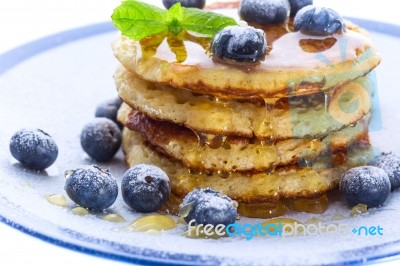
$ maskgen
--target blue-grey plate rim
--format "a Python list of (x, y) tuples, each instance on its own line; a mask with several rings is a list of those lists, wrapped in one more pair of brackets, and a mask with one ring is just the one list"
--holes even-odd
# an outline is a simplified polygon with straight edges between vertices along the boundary
[[(122, 250), (129, 249), (129, 254), (123, 255), (119, 253), (107, 252), (70, 241), (65, 241), (35, 230), (21, 223), (8, 219), (6, 213), (0, 213), (0, 222), (27, 234), (49, 243), (86, 254), (113, 260), (118, 261), (144, 265), (192, 265), (219, 264), (223, 258), (213, 257), (205, 257), (197, 255), (190, 255), (175, 253), (166, 254), (161, 255), (160, 251), (149, 249), (139, 251), (140, 247), (129, 247), (113, 242), (102, 240), (101, 243), (112, 246), (119, 245)], [(103, 22), (60, 32), (19, 46), (4, 53), (0, 54), (0, 76), (9, 70), (26, 60), (41, 53), (56, 47), (61, 46), (82, 39), (114, 31), (116, 31), (111, 22)], [(358, 259), (350, 259), (347, 261), (340, 261), (340, 265), (352, 265), (364, 263), (379, 262), (400, 259), (400, 240), (396, 241), (352, 251), (353, 252), (367, 253), (383, 246), (392, 246), (399, 247), (395, 251), (368, 256)], [(389, 35), (400, 38), (400, 26), (371, 20), (356, 18), (348, 18), (353, 22), (368, 30)], [(71, 235), (80, 242), (91, 242), (91, 237), (71, 230), (67, 228), (59, 228), (64, 232)]]

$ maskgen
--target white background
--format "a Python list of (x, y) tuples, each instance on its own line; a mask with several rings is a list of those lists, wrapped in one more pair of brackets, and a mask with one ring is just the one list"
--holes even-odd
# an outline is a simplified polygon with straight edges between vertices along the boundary
[[(62, 1), (52, 0), (0, 0), (0, 54), (14, 47), (47, 35), (68, 29), (94, 23), (108, 21), (114, 7), (118, 5), (120, 1), (116, 0), (66, 0)], [(116, 266), (125, 264), (85, 255), (54, 246), (33, 238), (0, 223), (0, 265), (55, 265), (59, 266), (68, 265), (77, 265)], [(332, 7), (344, 15), (371, 19), (400, 25), (400, 1), (394, 0), (329, 0), (314, 0), (315, 4)], [(152, 0), (152, 4), (159, 4), (162, 0)], [(395, 263), (387, 263), (384, 265), (395, 265)]]

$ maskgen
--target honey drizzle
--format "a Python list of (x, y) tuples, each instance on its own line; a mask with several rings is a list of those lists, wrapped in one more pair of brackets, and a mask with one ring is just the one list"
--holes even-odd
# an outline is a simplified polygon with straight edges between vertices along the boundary
[(101, 217), (101, 219), (109, 222), (119, 223), (126, 222), (125, 218), (118, 214), (116, 214), (110, 213), (112, 214), (108, 214)]
[(286, 205), (289, 209), (294, 210), (298, 212), (305, 212), (319, 214), (325, 212), (329, 205), (329, 201), (327, 196), (325, 193), (323, 196), (316, 198), (312, 198), (308, 199), (306, 198), (290, 200), (286, 202)]
[(250, 204), (240, 203), (238, 207), (238, 210), (241, 215), (246, 217), (257, 218), (270, 218), (284, 215), (285, 214), (287, 210), (285, 204), (281, 201), (276, 202), (278, 203), (270, 203)]
[(207, 134), (195, 131), (193, 131), (196, 135), (198, 139), (199, 144), (201, 147), (205, 147), (206, 145), (211, 148), (213, 149), (217, 149), (221, 147), (226, 141), (227, 140), (227, 136), (211, 134)]
[(75, 215), (82, 216), (88, 215), (89, 211), (86, 209), (82, 207), (78, 207), (80, 206), (74, 208), (70, 211)]
[(56, 194), (52, 194), (47, 196), (47, 201), (51, 204), (62, 207), (66, 207), (67, 206), (67, 202), (66, 198), (62, 195)]
[(363, 213), (367, 213), (368, 211), (368, 206), (364, 204), (358, 204), (352, 208), (351, 211), (351, 215), (352, 217), (363, 214)]
[(127, 228), (128, 231), (144, 232), (153, 231), (157, 231), (170, 230), (176, 228), (177, 225), (175, 220), (168, 216), (164, 215), (148, 215), (139, 218), (133, 221)]
[[(341, 34), (336, 34), (329, 38), (316, 36), (311, 37), (298, 32), (288, 32), (287, 27), (279, 26), (273, 26), (263, 27), (270, 40), (270, 50), (265, 60), (255, 67), (252, 71), (286, 69), (292, 68), (313, 69), (317, 67), (324, 67), (328, 64), (333, 65), (357, 59), (357, 51), (362, 51), (371, 46), (371, 41), (365, 36), (360, 33), (349, 30)], [(209, 54), (210, 38), (195, 36), (187, 32), (184, 32), (176, 36), (172, 34), (165, 34), (148, 37), (138, 43), (140, 53), (138, 53), (137, 60), (144, 58), (153, 57), (172, 63), (177, 62), (187, 66), (217, 69), (230, 67), (213, 61)], [(342, 43), (347, 43), (347, 49), (344, 51), (340, 48)], [(323, 60), (315, 54), (321, 54), (325, 58)], [(242, 66), (243, 70), (248, 71), (248, 66)]]
[[(263, 218), (263, 219), (276, 217), (284, 215), (288, 210), (292, 210), (298, 212), (302, 212), (318, 214), (323, 213), (328, 207), (330, 201), (335, 201), (335, 199), (328, 200), (327, 194), (324, 194), (318, 197), (307, 199), (283, 199), (276, 202), (264, 203), (241, 203), (233, 202), (238, 209), (238, 213), (242, 216), (253, 218)], [(169, 214), (180, 215), (184, 216), (188, 214), (190, 210), (190, 206), (185, 207), (181, 212), (179, 206), (183, 200), (173, 195), (171, 195), (173, 202), (168, 203), (169, 209), (173, 209), (173, 212), (168, 212)], [(163, 209), (159, 211), (165, 213)], [(193, 187), (198, 187), (197, 184)]]

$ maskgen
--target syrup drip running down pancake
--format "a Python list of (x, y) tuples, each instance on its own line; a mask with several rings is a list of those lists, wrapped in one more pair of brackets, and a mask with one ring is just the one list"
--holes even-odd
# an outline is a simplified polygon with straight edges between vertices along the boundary
[[(321, 93), (305, 96), (281, 99), (273, 104), (266, 107), (263, 101), (257, 102), (230, 100), (221, 100), (212, 96), (195, 94), (189, 91), (176, 89), (169, 86), (144, 81), (123, 68), (119, 68), (114, 76), (118, 92), (123, 101), (133, 108), (156, 120), (166, 121), (187, 127), (199, 134), (230, 136), (237, 136), (249, 138), (267, 139), (272, 141), (293, 138), (312, 138), (323, 137), (348, 125), (352, 125), (364, 117), (371, 109), (371, 97), (375, 89), (375, 84), (373, 78), (369, 76), (363, 77), (342, 86), (338, 86), (331, 90), (331, 95)], [(353, 103), (357, 103), (356, 109), (352, 107)]]
[(142, 137), (164, 154), (180, 162), (189, 169), (201, 171), (207, 173), (219, 172), (219, 173), (242, 172), (256, 172), (271, 171), (279, 166), (286, 166), (290, 164), (296, 164), (300, 161), (313, 159), (332, 149), (336, 149), (345, 150), (367, 133), (369, 116), (362, 120), (354, 126), (349, 126), (339, 131), (333, 133), (322, 139), (291, 139), (270, 143), (239, 137), (215, 138), (206, 143), (205, 142), (199, 144), (198, 136), (192, 131), (184, 127), (172, 123), (156, 121), (125, 105), (119, 110), (119, 121), (130, 129), (135, 131), (141, 133)]
[(232, 173), (228, 176), (224, 178), (217, 174), (207, 174), (191, 172), (181, 164), (161, 155), (152, 147), (148, 146), (140, 134), (125, 128), (123, 134), (123, 147), (128, 165), (133, 166), (141, 163), (145, 163), (155, 165), (166, 171), (170, 179), (173, 194), (181, 198), (194, 189), (200, 187), (204, 188), (209, 187), (221, 191), (233, 199), (241, 203), (259, 203), (276, 202), (283, 199), (313, 198), (337, 187), (340, 176), (348, 169), (355, 166), (363, 165), (371, 159), (372, 152), (368, 149), (356, 146), (344, 154), (345, 158), (338, 161), (332, 160), (332, 155), (322, 156), (315, 162), (306, 167), (301, 167), (297, 165), (282, 168), (270, 173), (262, 173), (246, 175), (241, 173)]

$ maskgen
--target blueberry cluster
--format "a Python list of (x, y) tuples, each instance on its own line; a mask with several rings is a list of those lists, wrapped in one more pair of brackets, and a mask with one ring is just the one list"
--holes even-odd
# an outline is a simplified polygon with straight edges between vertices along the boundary
[(352, 206), (359, 204), (364, 204), (370, 207), (376, 207), (384, 204), (389, 195), (390, 191), (397, 190), (400, 186), (400, 158), (397, 154), (391, 153), (383, 153), (378, 156), (367, 166), (357, 167), (349, 170), (341, 177), (340, 184), (340, 190), (349, 205)]
[[(127, 170), (122, 179), (121, 186), (122, 197), (126, 204), (134, 210), (140, 212), (147, 213), (154, 212), (160, 209), (163, 204), (169, 200), (171, 190), (169, 178), (163, 170), (153, 165), (139, 164)], [(107, 170), (95, 165), (93, 165), (66, 172), (66, 177), (65, 190), (68, 196), (77, 204), (90, 210), (101, 211), (111, 206), (116, 200), (118, 193), (118, 187), (116, 181)], [(204, 189), (195, 189), (186, 196), (179, 208), (191, 208), (184, 220), (188, 222), (195, 220), (196, 224), (211, 224), (215, 225), (222, 224), (227, 225), (235, 222), (237, 215), (237, 208), (234, 203), (230, 198), (223, 194), (210, 188)]]
[(111, 160), (115, 155), (119, 149), (122, 141), (121, 132), (122, 125), (117, 120), (117, 113), (122, 103), (121, 99), (117, 98), (115, 99), (111, 99), (101, 103), (97, 107), (95, 113), (95, 118), (84, 126), (81, 132), (80, 140), (82, 148), (91, 158), (99, 162), (105, 162)]
[[(290, 14), (294, 19), (294, 29), (308, 35), (323, 36), (327, 36), (344, 31), (345, 25), (341, 16), (334, 10), (327, 8), (314, 6), (312, 0), (277, 0), (242, 0), (239, 9), (239, 14), (241, 18), (247, 22), (265, 26), (265, 25), (282, 24), (286, 22)], [(257, 63), (264, 59), (267, 51), (267, 39), (264, 32), (249, 26), (228, 26), (216, 34), (213, 39), (211, 45), (211, 50), (214, 60), (224, 63), (232, 64), (237, 63), (241, 64), (246, 63)]]
[[(84, 126), (81, 132), (80, 139), (82, 149), (93, 159), (99, 162), (103, 162), (108, 161), (113, 158), (119, 149), (122, 141), (121, 130), (122, 126), (117, 120), (117, 112), (123, 102), (118, 98), (115, 98), (103, 102), (98, 105), (95, 112), (95, 118)], [(112, 177), (108, 169), (104, 169), (96, 165), (92, 165), (76, 169), (76, 170), (66, 172), (66, 177), (65, 190), (68, 196), (77, 204), (88, 209), (99, 211), (103, 210), (111, 206), (116, 200), (118, 193), (118, 188), (116, 180)]]

